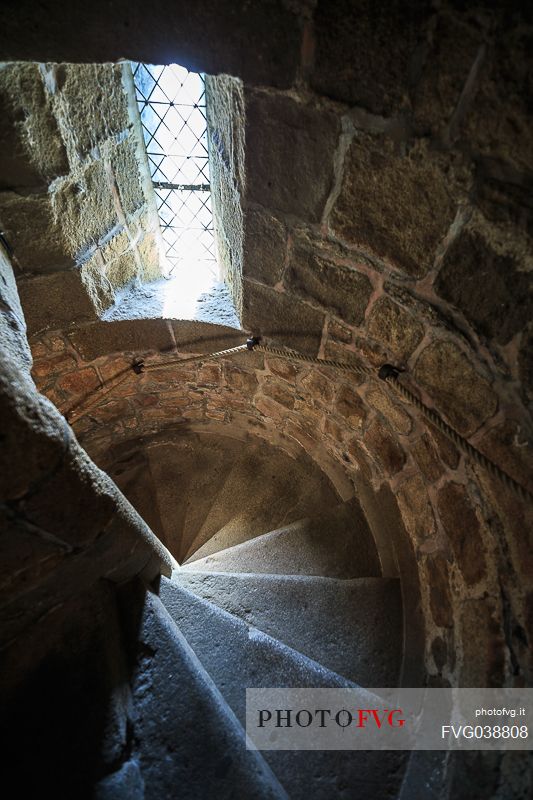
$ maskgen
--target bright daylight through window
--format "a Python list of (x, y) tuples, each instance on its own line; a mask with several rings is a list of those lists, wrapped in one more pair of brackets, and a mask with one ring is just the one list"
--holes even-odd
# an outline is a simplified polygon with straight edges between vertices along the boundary
[[(222, 282), (217, 261), (210, 188), (205, 77), (178, 65), (156, 66), (136, 62), (131, 64), (135, 89), (135, 97), (140, 116), (145, 147), (159, 216), (163, 245), (162, 280), (134, 288), (119, 298), (120, 313), (132, 316), (158, 315), (223, 323), (238, 327), (238, 321), (226, 288)], [(117, 314), (116, 307), (107, 315), (111, 320)]]
[(205, 84), (203, 76), (176, 65), (155, 66), (140, 64), (133, 65), (136, 96), (142, 123), (145, 142), (158, 208), (169, 272), (173, 274), (189, 262), (205, 262), (208, 269), (215, 270), (216, 264), (210, 189), (206, 115)]

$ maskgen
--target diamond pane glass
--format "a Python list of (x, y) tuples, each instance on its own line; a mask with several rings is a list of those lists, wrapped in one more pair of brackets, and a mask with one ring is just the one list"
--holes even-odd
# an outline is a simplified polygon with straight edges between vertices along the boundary
[(139, 63), (132, 63), (137, 102), (139, 109), (149, 164), (157, 202), (162, 233), (171, 273), (177, 266), (194, 261), (215, 261), (215, 244), (209, 185), (209, 174), (204, 76), (177, 65), (156, 66)]

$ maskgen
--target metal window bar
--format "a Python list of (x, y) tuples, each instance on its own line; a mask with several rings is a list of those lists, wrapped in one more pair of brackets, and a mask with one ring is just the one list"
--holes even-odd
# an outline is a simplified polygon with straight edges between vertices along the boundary
[(204, 76), (177, 65), (156, 66), (135, 62), (132, 66), (137, 101), (157, 204), (163, 238), (171, 273), (184, 261), (216, 261), (214, 231), (209, 176), (205, 90)]

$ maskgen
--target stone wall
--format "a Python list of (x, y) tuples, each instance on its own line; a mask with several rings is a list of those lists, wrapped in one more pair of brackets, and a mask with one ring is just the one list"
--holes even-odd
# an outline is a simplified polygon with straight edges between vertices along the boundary
[[(47, 651), (47, 632), (74, 597), (78, 606), (83, 605), (83, 596), (103, 578), (117, 584), (140, 573), (149, 581), (163, 569), (168, 575), (173, 561), (110, 478), (98, 469), (80, 446), (61, 414), (47, 398), (39, 394), (30, 375), (31, 357), (25, 334), (25, 326), (11, 265), (0, 247), (0, 438), (3, 446), (0, 451), (1, 535), (2, 568), (0, 577), (2, 676), (0, 694), (18, 683)], [(27, 646), (28, 636), (34, 637), (32, 647)]]
[[(23, 0), (7, 14), (0, 39), (3, 57), (103, 61), (125, 56), (158, 63), (173, 62), (239, 78), (240, 129), (219, 126), (218, 151), (225, 166), (244, 141), (244, 172), (227, 192), (243, 217), (242, 270), (242, 325), (269, 339), (310, 353), (342, 359), (360, 358), (373, 367), (387, 361), (403, 366), (424, 399), (518, 480), (531, 488), (531, 293), (531, 124), (527, 77), (531, 71), (531, 14), (517, 3), (399, 2), (372, 4), (364, 0), (271, 0), (261, 3), (156, 4), (147, 27), (144, 6), (135, 2), (114, 4), (115, 20), (96, 1), (77, 13), (69, 5), (44, 2), (35, 11)], [(426, 631), (425, 665), (432, 682), (471, 685), (520, 684), (531, 680), (532, 605), (531, 510), (456, 452), (395, 397), (391, 389), (375, 381), (359, 383), (340, 375), (256, 357), (250, 365), (207, 363), (189, 370), (134, 377), (74, 426), (85, 446), (100, 453), (107, 440), (174, 424), (230, 426), (239, 422), (257, 432), (274, 431), (354, 480), (371, 516), (371, 498), (391, 494), (416, 557)], [(64, 411), (107, 376), (148, 350), (190, 352), (187, 337), (179, 339), (177, 323), (111, 330), (86, 321), (78, 333), (56, 333), (32, 339), (40, 386)], [(238, 300), (239, 248), (233, 254), (235, 294)], [(386, 548), (387, 529), (373, 532)]]
[[(217, 110), (209, 136), (231, 153), (233, 141), (244, 141), (244, 177), (238, 185), (242, 219), (242, 318), (244, 327), (267, 340), (315, 355), (346, 360), (358, 357), (369, 367), (388, 362), (402, 368), (424, 402), (434, 406), (450, 424), (526, 486), (531, 486), (531, 311), (531, 117), (524, 77), (531, 70), (530, 23), (513, 4), (384, 4), (338, 1), (298, 6), (302, 31), (299, 65), (288, 88), (223, 77), (210, 79)], [(429, 635), (427, 661), (431, 671), (449, 679), (457, 673), (463, 683), (531, 679), (527, 640), (531, 642), (531, 512), (440, 440), (437, 444), (420, 420), (399, 418), (386, 386), (358, 388), (358, 402), (366, 413), (355, 449), (360, 465), (370, 463), (373, 485), (391, 484), (418, 555)], [(217, 102), (217, 85), (227, 94), (231, 84), (242, 99), (237, 132), (224, 121), (224, 105)], [(275, 416), (277, 407), (269, 396), (259, 402)], [(332, 427), (339, 420), (325, 416), (322, 425)], [(454, 641), (465, 637), (463, 654)], [(286, 425), (286, 413), (277, 411), (280, 423)]]
[[(385, 491), (403, 524), (407, 545), (418, 565), (422, 607), (427, 631), (426, 669), (438, 681), (499, 684), (514, 669), (520, 680), (529, 675), (527, 591), (531, 578), (530, 548), (524, 535), (530, 510), (521, 507), (507, 490), (461, 456), (443, 436), (427, 426), (379, 379), (363, 381), (354, 375), (248, 352), (217, 362), (208, 360), (137, 375), (130, 368), (126, 381), (106, 396), (105, 383), (141, 356), (161, 365), (178, 353), (217, 350), (243, 341), (238, 332), (191, 323), (156, 321), (143, 323), (96, 323), (67, 336), (58, 331), (33, 341), (34, 370), (41, 388), (70, 418), (81, 443), (106, 470), (112, 466), (112, 444), (164, 434), (168, 441), (189, 431), (257, 436), (294, 453), (304, 451), (328, 474), (341, 498), (357, 493), (373, 530), (385, 575), (398, 573), (398, 543), (392, 542), (392, 513), (384, 517)], [(478, 445), (525, 483), (529, 478), (527, 455), (506, 445), (506, 426), (496, 426), (478, 440)], [(96, 389), (89, 412), (81, 416), (87, 393)], [(135, 343), (140, 339), (157, 345), (147, 350)], [(127, 338), (135, 326), (136, 338)], [(338, 344), (333, 336), (325, 344)]]
[(133, 89), (130, 64), (75, 65), (10, 63), (0, 68), (0, 94), (4, 111), (0, 128), (2, 151), (0, 167), (0, 216), (2, 235), (11, 251), (29, 332), (94, 319), (114, 302), (115, 291), (132, 281), (152, 279), (160, 275), (159, 225)]

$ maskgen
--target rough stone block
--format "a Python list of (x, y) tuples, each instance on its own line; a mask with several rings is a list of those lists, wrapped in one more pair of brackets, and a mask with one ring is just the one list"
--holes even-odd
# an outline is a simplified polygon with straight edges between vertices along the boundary
[(268, 381), (262, 384), (261, 389), (263, 395), (269, 397), (277, 403), (289, 409), (293, 409), (295, 405), (294, 393), (289, 390), (286, 385), (279, 384), (271, 381)]
[(424, 25), (430, 13), (430, 3), (425, 0), (416, 0), (407, 4), (401, 0), (389, 0), (383, 4), (366, 0), (319, 0), (314, 13), (314, 26), (316, 42), (316, 52), (311, 84), (316, 91), (348, 104), (361, 106), (376, 114), (388, 115), (408, 106), (409, 70), (418, 44), (424, 33)]
[(268, 285), (275, 285), (281, 278), (285, 263), (287, 240), (287, 235), (285, 227), (279, 220), (266, 210), (259, 208), (251, 208), (246, 211), (244, 223), (243, 274)]
[[(209, 353), (227, 349), (244, 344), (247, 337), (244, 332), (227, 326), (196, 321), (178, 320), (170, 320), (178, 350), (185, 353)], [(246, 358), (246, 354), (241, 357)]]
[(246, 196), (248, 201), (256, 202), (277, 212), (290, 214), (307, 221), (316, 222), (320, 221), (333, 181), (333, 158), (340, 130), (340, 123), (335, 114), (299, 102), (285, 95), (254, 91), (246, 91)]
[(438, 554), (433, 556), (428, 557), (425, 564), (428, 575), (428, 582), (430, 594), (430, 606), (433, 619), (436, 625), (440, 627), (449, 628), (453, 627), (453, 618), (452, 601), (448, 575), (448, 563), (444, 556)]
[(357, 393), (347, 385), (341, 385), (337, 393), (335, 404), (336, 412), (345, 419), (352, 428), (361, 429), (367, 417), (367, 410), (365, 404)]
[(142, 3), (119, 0), (113, 8), (113, 18), (109, 19), (108, 0), (95, 0), (92, 4), (74, 8), (68, 1), (51, 6), (36, 7), (32, 0), (23, 0), (13, 11), (5, 17), (0, 46), (4, 60), (30, 60), (92, 63), (115, 62), (122, 58), (141, 61), (150, 64), (181, 64), (192, 70), (213, 74), (224, 73), (241, 77), (248, 83), (258, 85), (265, 84), (287, 89), (293, 84), (300, 61), (301, 25), (298, 16), (281, 0), (264, 0), (260, 4), (231, 0), (223, 0), (215, 5), (209, 0), (202, 0), (191, 7), (189, 0), (174, 0), (153, 5), (148, 26), (145, 7)]
[(74, 264), (73, 252), (62, 220), (57, 218), (52, 203), (52, 196), (48, 194), (23, 196), (12, 192), (1, 192), (0, 197), (0, 218), (3, 232), (23, 272), (34, 272), (38, 273), (49, 272), (68, 267)]
[(34, 387), (18, 375), (13, 364), (3, 361), (2, 366), (0, 402), (0, 417), (2, 444), (0, 451), (0, 490), (4, 501), (18, 500), (24, 496), (32, 485), (36, 485), (52, 471), (57, 468), (63, 457), (69, 434), (67, 425), (47, 399), (35, 394)]
[(0, 69), (0, 105), (3, 109), (0, 124), (0, 189), (33, 188), (43, 190), (53, 178), (68, 172), (68, 163), (65, 149), (53, 114), (49, 97), (44, 84), (40, 65), (33, 63), (3, 63)]
[(167, 320), (138, 320), (110, 322), (97, 322), (91, 325), (80, 328), (68, 334), (70, 342), (84, 360), (91, 361), (96, 358), (110, 353), (127, 352), (169, 351), (174, 350), (174, 343)]
[(413, 277), (422, 277), (433, 264), (437, 246), (446, 234), (455, 216), (456, 205), (451, 196), (450, 179), (442, 171), (436, 158), (429, 156), (425, 145), (419, 144), (406, 156), (396, 155), (394, 142), (384, 137), (380, 139), (360, 134), (352, 143), (346, 156), (341, 190), (330, 216), (330, 225), (335, 235)]
[(332, 379), (334, 373), (330, 371), (328, 377), (314, 368), (306, 375), (300, 381), (299, 387), (305, 389), (309, 394), (312, 401), (323, 403), (329, 406), (333, 398), (335, 390), (335, 383)]
[(137, 144), (133, 133), (129, 133), (126, 137), (117, 142), (109, 143), (103, 150), (103, 155), (109, 162), (119, 194), (121, 206), (126, 216), (132, 215), (143, 206), (146, 200), (139, 171), (140, 169), (137, 153)]
[(461, 669), (461, 686), (499, 688), (504, 685), (506, 645), (502, 633), (502, 625), (496, 605), (492, 598), (486, 597), (478, 600), (470, 600), (464, 603), (461, 610), (460, 628), (463, 645), (463, 663)]
[(397, 498), (404, 524), (415, 546), (420, 545), (435, 533), (435, 519), (426, 488), (420, 475), (416, 475), (405, 480), (398, 491)]
[(424, 330), (419, 321), (400, 306), (384, 296), (376, 302), (372, 308), (368, 321), (368, 332), (371, 337), (382, 343), (389, 352), (402, 364), (406, 362), (423, 338)]
[(116, 135), (128, 130), (130, 122), (128, 114), (126, 97), (122, 79), (122, 72), (124, 68), (121, 64), (110, 64), (85, 63), (87, 64), (54, 64), (47, 71), (47, 82), (55, 99), (54, 107), (59, 126), (68, 149), (71, 168), (75, 166), (103, 142)]
[(377, 462), (388, 476), (392, 476), (401, 470), (405, 464), (406, 458), (404, 451), (398, 443), (395, 437), (390, 434), (377, 420), (374, 420), (367, 429), (364, 435), (364, 444)]
[(85, 397), (89, 395), (100, 386), (100, 380), (95, 370), (91, 367), (86, 367), (72, 372), (62, 376), (58, 382), (58, 386), (69, 395), (77, 397), (81, 396)]
[(449, 419), (451, 425), (461, 432), (468, 435), (474, 432), (484, 421), (495, 413), (498, 405), (497, 398), (487, 381), (477, 373), (468, 358), (450, 341), (435, 342), (424, 349), (417, 360), (414, 371), (414, 378), (428, 393), (435, 408)]
[(394, 402), (390, 398), (385, 392), (378, 388), (373, 388), (367, 394), (365, 399), (371, 407), (378, 410), (383, 416), (387, 422), (397, 433), (408, 434), (412, 427), (412, 421), (408, 414)]
[(480, 153), (485, 156), (506, 162), (521, 170), (531, 171), (533, 167), (533, 140), (531, 136), (532, 116), (528, 92), (524, 90), (531, 72), (531, 33), (527, 26), (522, 26), (518, 17), (516, 28), (501, 29), (497, 31), (495, 44), (487, 53), (475, 94), (460, 129), (461, 136)]
[(522, 270), (519, 262), (511, 256), (496, 252), (485, 238), (473, 230), (465, 230), (454, 242), (447, 252), (435, 284), (437, 293), (461, 311), (479, 335), (501, 344), (507, 344), (515, 334), (522, 330), (533, 317), (533, 294), (530, 274)]
[(431, 483), (437, 480), (443, 472), (443, 466), (434, 447), (430, 438), (427, 434), (423, 434), (417, 441), (412, 444), (411, 449), (414, 458), (426, 480)]
[(273, 340), (279, 346), (283, 346), (316, 356), (320, 345), (325, 316), (320, 312), (284, 294), (245, 279), (243, 302), (243, 325), (255, 335), (260, 335)]
[(243, 194), (245, 183), (245, 165), (244, 161), (245, 141), (244, 121), (245, 117), (243, 85), (241, 80), (226, 75), (206, 76), (207, 120), (207, 125), (211, 148), (218, 156), (217, 162), (226, 176), (227, 180), (239, 194)]
[(343, 320), (354, 325), (359, 325), (362, 321), (372, 290), (371, 284), (367, 276), (346, 265), (337, 264), (322, 257), (314, 251), (312, 242), (308, 239), (301, 239), (294, 244), (285, 280), (286, 286), (292, 291), (330, 310)]
[(451, 121), (466, 83), (480, 51), (482, 40), (481, 32), (463, 21), (443, 13), (437, 19), (422, 69), (413, 94), (413, 106), (415, 122), (421, 133), (434, 135), (442, 131)]
[(480, 524), (464, 487), (455, 483), (449, 483), (440, 490), (438, 496), (438, 509), (443, 526), (451, 544), (459, 568), (468, 584), (476, 583), (484, 577), (486, 568)]
[(227, 384), (234, 389), (241, 391), (248, 396), (252, 396), (256, 391), (258, 384), (257, 377), (253, 371), (247, 371), (231, 365), (225, 365), (224, 371)]
[(50, 329), (67, 328), (75, 324), (96, 320), (97, 316), (89, 296), (82, 281), (80, 270), (74, 269), (26, 279), (19, 282), (19, 292), (26, 320), (29, 336), (44, 330)]
[(51, 196), (55, 220), (60, 224), (61, 230), (68, 242), (69, 252), (76, 256), (82, 256), (89, 247), (100, 241), (118, 226), (119, 220), (113, 197), (113, 187), (103, 162), (99, 160), (89, 162), (81, 172), (70, 175), (57, 181), (54, 185), (54, 190)]

